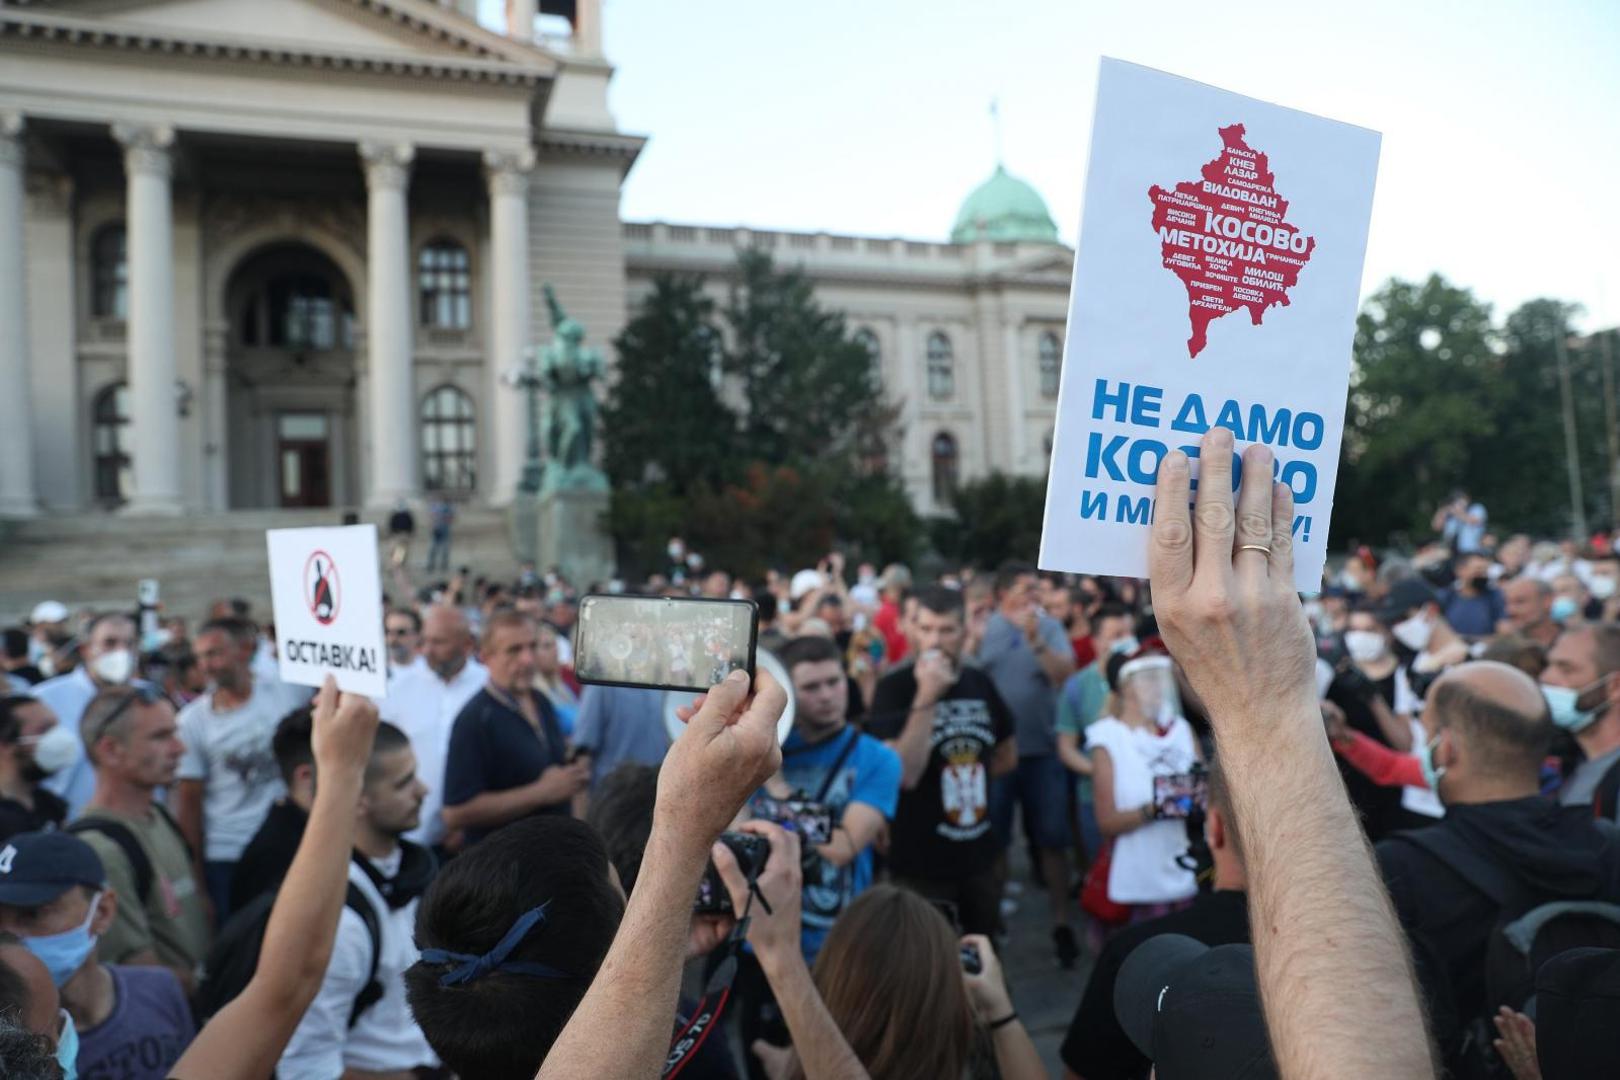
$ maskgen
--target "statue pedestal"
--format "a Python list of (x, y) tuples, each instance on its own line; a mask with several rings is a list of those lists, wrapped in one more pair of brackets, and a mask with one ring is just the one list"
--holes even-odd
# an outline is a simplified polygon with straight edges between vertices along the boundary
[(594, 583), (604, 583), (612, 577), (615, 563), (612, 542), (602, 522), (610, 505), (607, 491), (573, 490), (549, 490), (538, 494), (519, 492), (508, 509), (509, 532), (514, 555), (520, 561), (532, 562), (541, 573), (555, 566), (576, 589), (583, 591)]

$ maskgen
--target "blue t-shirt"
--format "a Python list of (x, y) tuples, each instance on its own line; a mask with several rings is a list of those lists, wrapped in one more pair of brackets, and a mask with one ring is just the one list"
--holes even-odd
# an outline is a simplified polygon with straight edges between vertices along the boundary
[[(806, 744), (796, 728), (783, 745), (783, 777), (793, 790), (828, 807), (835, 827), (839, 825), (850, 802), (869, 804), (887, 820), (892, 820), (897, 807), (901, 777), (901, 762), (897, 753), (882, 742), (851, 727), (813, 747)], [(848, 865), (840, 868), (822, 859), (806, 860), (802, 910), (802, 947), (808, 964), (813, 962), (830, 928), (847, 905), (873, 882), (872, 850), (868, 846)], [(844, 760), (828, 784), (829, 773), (842, 754)], [(846, 755), (844, 751), (852, 739), (854, 743)]]
[(1454, 589), (1449, 589), (1443, 594), (1442, 605), (1445, 619), (1458, 634), (1468, 637), (1485, 637), (1495, 634), (1497, 623), (1505, 617), (1505, 601), (1500, 591), (1492, 587), (1485, 589), (1479, 596), (1467, 597)]
[(80, 1033), (80, 1047), (76, 1062), (78, 1076), (87, 1080), (165, 1080), (196, 1033), (190, 1009), (177, 978), (168, 968), (153, 966), (104, 965), (113, 979), (116, 1000), (112, 1011), (102, 1023)]
[(591, 750), (592, 789), (624, 763), (655, 765), (661, 763), (670, 745), (663, 713), (664, 692), (637, 688), (590, 685), (584, 688), (573, 736), (575, 745)]

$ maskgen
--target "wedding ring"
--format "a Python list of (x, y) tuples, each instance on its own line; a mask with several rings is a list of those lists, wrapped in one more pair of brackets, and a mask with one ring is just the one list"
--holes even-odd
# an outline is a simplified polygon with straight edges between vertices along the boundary
[(1261, 552), (1269, 557), (1272, 553), (1271, 549), (1267, 546), (1256, 544), (1246, 544), (1238, 547), (1239, 552), (1252, 550)]

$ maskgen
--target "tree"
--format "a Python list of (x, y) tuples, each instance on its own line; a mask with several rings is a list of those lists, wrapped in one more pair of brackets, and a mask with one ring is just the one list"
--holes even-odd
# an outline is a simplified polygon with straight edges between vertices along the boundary
[(989, 569), (1012, 557), (1033, 562), (1038, 554), (1044, 511), (1046, 483), (1044, 479), (993, 472), (980, 479), (961, 484), (952, 500), (953, 516), (931, 522), (931, 535), (936, 548), (948, 559)]

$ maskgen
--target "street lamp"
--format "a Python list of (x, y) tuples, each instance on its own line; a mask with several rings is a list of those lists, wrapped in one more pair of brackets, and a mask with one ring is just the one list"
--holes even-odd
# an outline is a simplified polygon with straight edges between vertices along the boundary
[(528, 419), (527, 453), (518, 491), (535, 495), (540, 491), (542, 472), (540, 420), (540, 394), (543, 384), (536, 349), (531, 345), (522, 350), (523, 362), (508, 369), (501, 376), (502, 383), (512, 389), (526, 392)]

